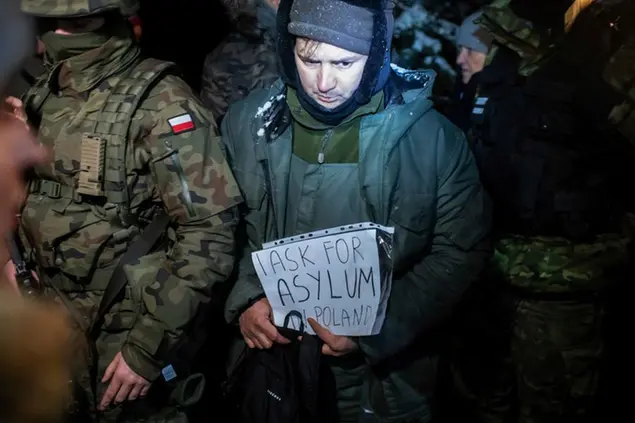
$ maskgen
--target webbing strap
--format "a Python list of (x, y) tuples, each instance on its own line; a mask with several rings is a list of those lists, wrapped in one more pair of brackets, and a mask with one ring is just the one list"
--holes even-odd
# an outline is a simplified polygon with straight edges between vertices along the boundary
[(128, 281), (124, 270), (124, 266), (132, 263), (144, 256), (148, 254), (159, 239), (165, 232), (170, 221), (170, 217), (165, 212), (161, 211), (128, 248), (118, 262), (107, 286), (101, 301), (96, 315), (89, 330), (88, 337), (95, 340), (105, 316), (116, 301)]
[(23, 102), (25, 111), (28, 117), (29, 123), (36, 128), (39, 128), (42, 116), (42, 108), (45, 102), (51, 94), (48, 84), (48, 80), (49, 74), (46, 74), (39, 77), (32, 87), (23, 95), (21, 99)]
[(38, 194), (46, 196), (53, 199), (64, 198), (76, 200), (80, 197), (71, 186), (63, 185), (58, 182), (50, 180), (35, 179), (29, 182), (28, 192), (31, 194)]

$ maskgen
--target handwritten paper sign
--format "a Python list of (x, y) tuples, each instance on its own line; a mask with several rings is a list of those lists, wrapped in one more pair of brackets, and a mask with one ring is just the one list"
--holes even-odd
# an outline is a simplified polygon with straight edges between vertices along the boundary
[[(274, 324), (283, 326), (288, 315), (302, 316), (305, 332), (315, 334), (306, 319), (311, 318), (337, 335), (354, 336), (364, 336), (378, 334), (384, 319), (387, 299), (389, 295), (392, 266), (392, 260), (379, 260), (387, 239), (392, 244), (393, 229), (370, 223), (363, 223), (340, 228), (333, 228), (276, 241), (265, 245), (263, 250), (252, 253), (252, 260), (266, 295), (273, 309)], [(301, 325), (292, 318), (290, 327), (299, 329)], [(378, 233), (387, 234), (383, 239)]]

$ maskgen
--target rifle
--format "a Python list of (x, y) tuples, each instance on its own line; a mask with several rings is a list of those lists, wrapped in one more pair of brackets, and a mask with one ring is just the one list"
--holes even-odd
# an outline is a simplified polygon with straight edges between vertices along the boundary
[(37, 287), (37, 282), (23, 257), (22, 253), (13, 235), (7, 236), (6, 240), (9, 250), (12, 263), (13, 262), (15, 269), (15, 277), (19, 288), (26, 296), (35, 296), (38, 294)]

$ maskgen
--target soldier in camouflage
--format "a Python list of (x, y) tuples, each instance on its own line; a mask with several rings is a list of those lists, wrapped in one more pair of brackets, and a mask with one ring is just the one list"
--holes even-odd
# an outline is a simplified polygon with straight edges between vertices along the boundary
[(219, 124), (232, 103), (245, 98), (250, 91), (259, 88), (268, 88), (279, 76), (276, 49), (276, 11), (280, 0), (223, 0), (236, 27), (219, 46), (206, 57), (203, 71), (201, 97), (204, 103), (212, 112)]
[(30, 123), (38, 128), (38, 142), (53, 149), (53, 160), (45, 166), (38, 167), (23, 208), (20, 223), (21, 238), (39, 276), (43, 294), (65, 305), (75, 325), (78, 345), (74, 381), (77, 400), (72, 414), (78, 421), (111, 422), (155, 421), (166, 422), (186, 422), (184, 407), (196, 399), (182, 394), (187, 388), (199, 392), (204, 384), (184, 366), (201, 336), (201, 322), (209, 305), (213, 284), (227, 280), (234, 263), (234, 237), (240, 193), (215, 137), (217, 129), (213, 119), (182, 79), (171, 73), (172, 64), (141, 57), (131, 27), (123, 16), (136, 10), (136, 1), (104, 0), (21, 0), (23, 11), (37, 18), (40, 35), (46, 47), (45, 57), (48, 73), (23, 97)]
[(454, 411), (468, 411), (468, 416), (455, 416), (447, 421), (545, 423), (594, 421), (605, 352), (603, 340), (607, 294), (624, 276), (635, 222), (628, 212), (631, 208), (620, 186), (629, 164), (629, 142), (635, 141), (635, 99), (632, 88), (635, 47), (635, 10), (631, 1), (596, 2), (588, 1), (532, 3), (512, 0), (496, 0), (485, 10), (479, 24), (493, 35), (495, 43), (486, 63), (474, 108), (471, 135), (483, 182), (495, 201), (495, 223), (498, 239), (493, 262), (484, 276), (483, 287), (468, 304), (459, 326), (461, 335), (453, 356)]

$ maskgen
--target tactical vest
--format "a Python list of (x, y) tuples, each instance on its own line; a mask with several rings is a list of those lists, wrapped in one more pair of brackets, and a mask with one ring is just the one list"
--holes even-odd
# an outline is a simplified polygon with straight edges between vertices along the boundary
[[(174, 64), (153, 59), (146, 59), (137, 64), (110, 89), (107, 96), (96, 113), (87, 114), (87, 110), (96, 110), (92, 97), (75, 116), (77, 128), (82, 128), (81, 159), (79, 176), (73, 178), (73, 185), (39, 177), (29, 183), (29, 195), (42, 195), (54, 200), (53, 209), (58, 207), (61, 217), (70, 204), (88, 205), (98, 211), (88, 216), (80, 227), (69, 226), (67, 232), (56, 232), (51, 247), (56, 248), (87, 226), (102, 221), (111, 222), (113, 229), (108, 241), (115, 244), (124, 244), (120, 249), (125, 250), (125, 245), (139, 234), (156, 212), (156, 208), (140, 207), (151, 197), (149, 192), (143, 193), (144, 198), (136, 198), (132, 207), (128, 183), (127, 155), (130, 150), (129, 132), (134, 115), (145, 96), (158, 80), (172, 68)], [(41, 109), (50, 94), (47, 79), (43, 77), (24, 97), (25, 107), (31, 121), (41, 118)], [(64, 251), (56, 251), (55, 255), (40, 254), (39, 264), (48, 267), (61, 267), (64, 258), (73, 261), (71, 257), (64, 257)], [(71, 263), (62, 270), (80, 278), (90, 275), (94, 269), (80, 269)], [(104, 248), (99, 247), (93, 261), (97, 262)], [(52, 220), (56, 216), (46, 216)]]
[[(517, 77), (513, 57), (508, 51), (482, 73), (482, 84), (474, 101), (472, 134), (474, 151), (484, 185), (491, 195), (495, 205), (495, 225), (498, 232), (532, 236), (557, 236), (579, 241), (589, 241), (598, 234), (618, 231), (623, 211), (618, 187), (625, 155), (622, 148), (626, 147), (607, 125), (586, 110), (580, 110), (580, 85), (564, 78), (554, 78), (542, 72), (537, 72), (527, 77)], [(597, 116), (602, 115), (601, 105), (597, 104)]]
[[(38, 205), (39, 198), (27, 201), (25, 213), (33, 212), (28, 223), (34, 224), (39, 243), (29, 247), (38, 253), (37, 261), (47, 277), (45, 285), (60, 299), (86, 336), (86, 359), (74, 363), (78, 366), (73, 377), (81, 387), (78, 399), (86, 396), (86, 387), (90, 387), (89, 397), (97, 394), (99, 352), (95, 346), (102, 329), (118, 332), (130, 330), (134, 321), (124, 310), (135, 310), (137, 318), (143, 307), (140, 292), (145, 281), (128, 280), (127, 266), (154, 264), (162, 260), (165, 236), (170, 219), (161, 206), (153, 202), (151, 190), (131, 183), (152, 179), (149, 170), (129, 169), (128, 154), (133, 151), (131, 127), (135, 113), (150, 91), (173, 67), (172, 63), (147, 58), (122, 75), (117, 75), (102, 83), (110, 87), (104, 96), (91, 96), (54, 137), (56, 149), (69, 149), (68, 140), (74, 145), (81, 133), (80, 171), (67, 183), (38, 178), (29, 183), (30, 196), (42, 196), (42, 203)], [(170, 394), (172, 400), (185, 407), (199, 400), (203, 388), (202, 375), (190, 373), (190, 364), (203, 341), (206, 313), (198, 313), (188, 332), (171, 350), (161, 349), (156, 353), (169, 365), (163, 369), (164, 382), (159, 396)], [(23, 98), (31, 120), (38, 117), (50, 92), (44, 78)], [(67, 293), (102, 291), (97, 309), (89, 317)], [(92, 414), (99, 398), (90, 399), (77, 405), (72, 411), (74, 421), (86, 421), (86, 416)], [(115, 304), (120, 306), (115, 312), (120, 317), (106, 318)], [(154, 331), (154, 335), (163, 336), (163, 332)], [(52, 212), (41, 205), (51, 205)], [(56, 165), (55, 175), (61, 174)], [(51, 117), (42, 116), (43, 122)], [(131, 291), (125, 291), (127, 284)]]

